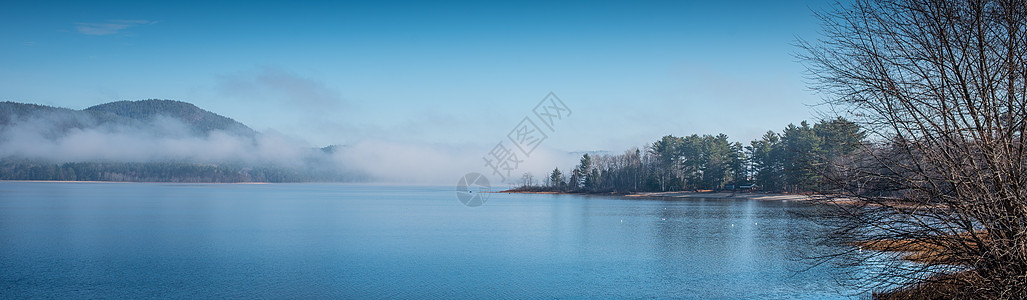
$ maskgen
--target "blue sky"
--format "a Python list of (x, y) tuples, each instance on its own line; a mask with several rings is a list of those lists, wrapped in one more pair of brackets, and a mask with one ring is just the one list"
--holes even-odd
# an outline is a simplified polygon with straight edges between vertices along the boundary
[(802, 67), (793, 56), (796, 37), (816, 38), (818, 24), (810, 10), (828, 7), (829, 1), (725, 1), (609, 2), (605, 1), (496, 3), (490, 1), (421, 3), (374, 1), (326, 3), (145, 1), (52, 3), (37, 1), (4, 4), (0, 24), (0, 100), (37, 103), (80, 109), (105, 102), (156, 98), (182, 100), (233, 118), (259, 130), (273, 130), (315, 146), (358, 143), (370, 140), (443, 145), (490, 145), (503, 138), (548, 92), (557, 93), (574, 112), (545, 143), (545, 147), (561, 151), (600, 150), (619, 151), (653, 141), (666, 134), (725, 133), (743, 144), (767, 131), (816, 117), (807, 105), (821, 101), (805, 87)]

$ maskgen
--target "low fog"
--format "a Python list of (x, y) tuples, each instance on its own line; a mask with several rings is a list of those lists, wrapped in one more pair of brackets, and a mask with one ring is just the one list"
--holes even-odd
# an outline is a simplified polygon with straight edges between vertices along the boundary
[(0, 134), (0, 157), (7, 159), (25, 159), (61, 162), (113, 161), (122, 162), (181, 161), (204, 163), (218, 163), (272, 164), (287, 167), (301, 167), (306, 156), (315, 154), (315, 150), (298, 141), (273, 132), (262, 133), (251, 137), (231, 132), (216, 130), (205, 133), (198, 133), (180, 120), (162, 116), (131, 124), (113, 123), (101, 123), (81, 117), (69, 121), (68, 116), (56, 114), (44, 114), (22, 118), (4, 127)]
[(544, 183), (547, 175), (553, 168), (558, 167), (562, 170), (567, 170), (573, 167), (579, 157), (572, 154), (543, 147), (536, 148), (529, 157), (519, 157), (523, 162), (516, 165), (515, 169), (498, 174), (485, 165), (484, 158), (495, 144), (489, 146), (473, 145), (416, 144), (382, 140), (366, 140), (348, 147), (335, 155), (335, 161), (352, 168), (365, 172), (377, 180), (390, 183), (427, 184), (454, 184), (467, 173), (476, 172), (486, 175), (493, 186), (502, 186), (519, 185), (523, 174), (528, 173), (532, 174), (538, 183)]
[(372, 182), (404, 184), (454, 184), (467, 172), (477, 172), (486, 174), (495, 187), (520, 183), (523, 173), (531, 173), (538, 182), (544, 182), (545, 175), (556, 166), (564, 170), (572, 168), (578, 157), (568, 153), (540, 147), (509, 172), (504, 184), (502, 177), (485, 166), (483, 158), (496, 145), (453, 145), (414, 143), (381, 139), (370, 139), (351, 144), (330, 147), (325, 151), (320, 146), (270, 130), (256, 133), (219, 130), (199, 131), (179, 119), (165, 116), (158, 116), (142, 120), (103, 122), (91, 117), (69, 111), (41, 113), (12, 117), (0, 130), (0, 159), (45, 161), (56, 163), (79, 162), (180, 162), (216, 164), (225, 163), (253, 166), (270, 166), (323, 172), (328, 171), (343, 174), (360, 174)]

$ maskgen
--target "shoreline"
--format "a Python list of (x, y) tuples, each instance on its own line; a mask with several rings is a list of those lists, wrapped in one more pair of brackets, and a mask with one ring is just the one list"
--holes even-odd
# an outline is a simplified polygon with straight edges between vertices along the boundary
[(710, 192), (701, 192), (678, 191), (674, 192), (648, 192), (628, 194), (625, 197), (654, 197), (677, 198), (703, 198), (726, 199), (740, 199), (749, 200), (772, 201), (778, 201), (782, 200), (789, 201), (807, 201), (813, 199), (809, 196), (800, 194), (770, 193), (754, 193)]
[(555, 194), (613, 196), (637, 198), (699, 198), (722, 199), (756, 200), (763, 201), (806, 201), (811, 200), (810, 196), (798, 194), (768, 193), (742, 193), (720, 192), (693, 192), (689, 191), (657, 192), (623, 193), (583, 193), (569, 192), (547, 191), (525, 191), (512, 189), (496, 192), (496, 193), (519, 194)]
[(0, 180), (0, 183), (7, 182), (39, 183), (158, 183), (181, 184), (274, 184), (271, 182), (173, 182), (151, 181), (85, 181), (87, 180), (79, 181), (75, 180), (75, 181), (70, 180), (66, 181), (56, 180)]

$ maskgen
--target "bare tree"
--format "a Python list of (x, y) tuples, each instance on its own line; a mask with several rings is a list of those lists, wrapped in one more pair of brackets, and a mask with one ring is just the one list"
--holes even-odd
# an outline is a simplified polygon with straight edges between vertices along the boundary
[(522, 174), (521, 179), (521, 184), (520, 188), (525, 189), (532, 188), (536, 186), (535, 184), (534, 177), (530, 172), (526, 172)]
[[(897, 284), (907, 285), (890, 296), (958, 298), (971, 297), (1027, 299), (1027, 182), (1025, 161), (1024, 120), (1027, 115), (1027, 65), (1027, 26), (1024, 0), (858, 0), (820, 15), (824, 30), (822, 40), (799, 42), (804, 51), (799, 57), (806, 63), (816, 90), (823, 92), (829, 107), (866, 128), (873, 143), (832, 169), (837, 195), (847, 201), (832, 197), (837, 218), (826, 219), (833, 230), (828, 239), (840, 247), (816, 257), (854, 264), (881, 266), (885, 272), (867, 281), (872, 289)], [(917, 263), (900, 262), (897, 257), (912, 259)]]

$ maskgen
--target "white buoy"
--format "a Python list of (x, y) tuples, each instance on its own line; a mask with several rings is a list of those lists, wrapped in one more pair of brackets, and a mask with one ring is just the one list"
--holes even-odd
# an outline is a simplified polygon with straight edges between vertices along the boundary
[(731, 224), (731, 227), (734, 227), (734, 224)]

